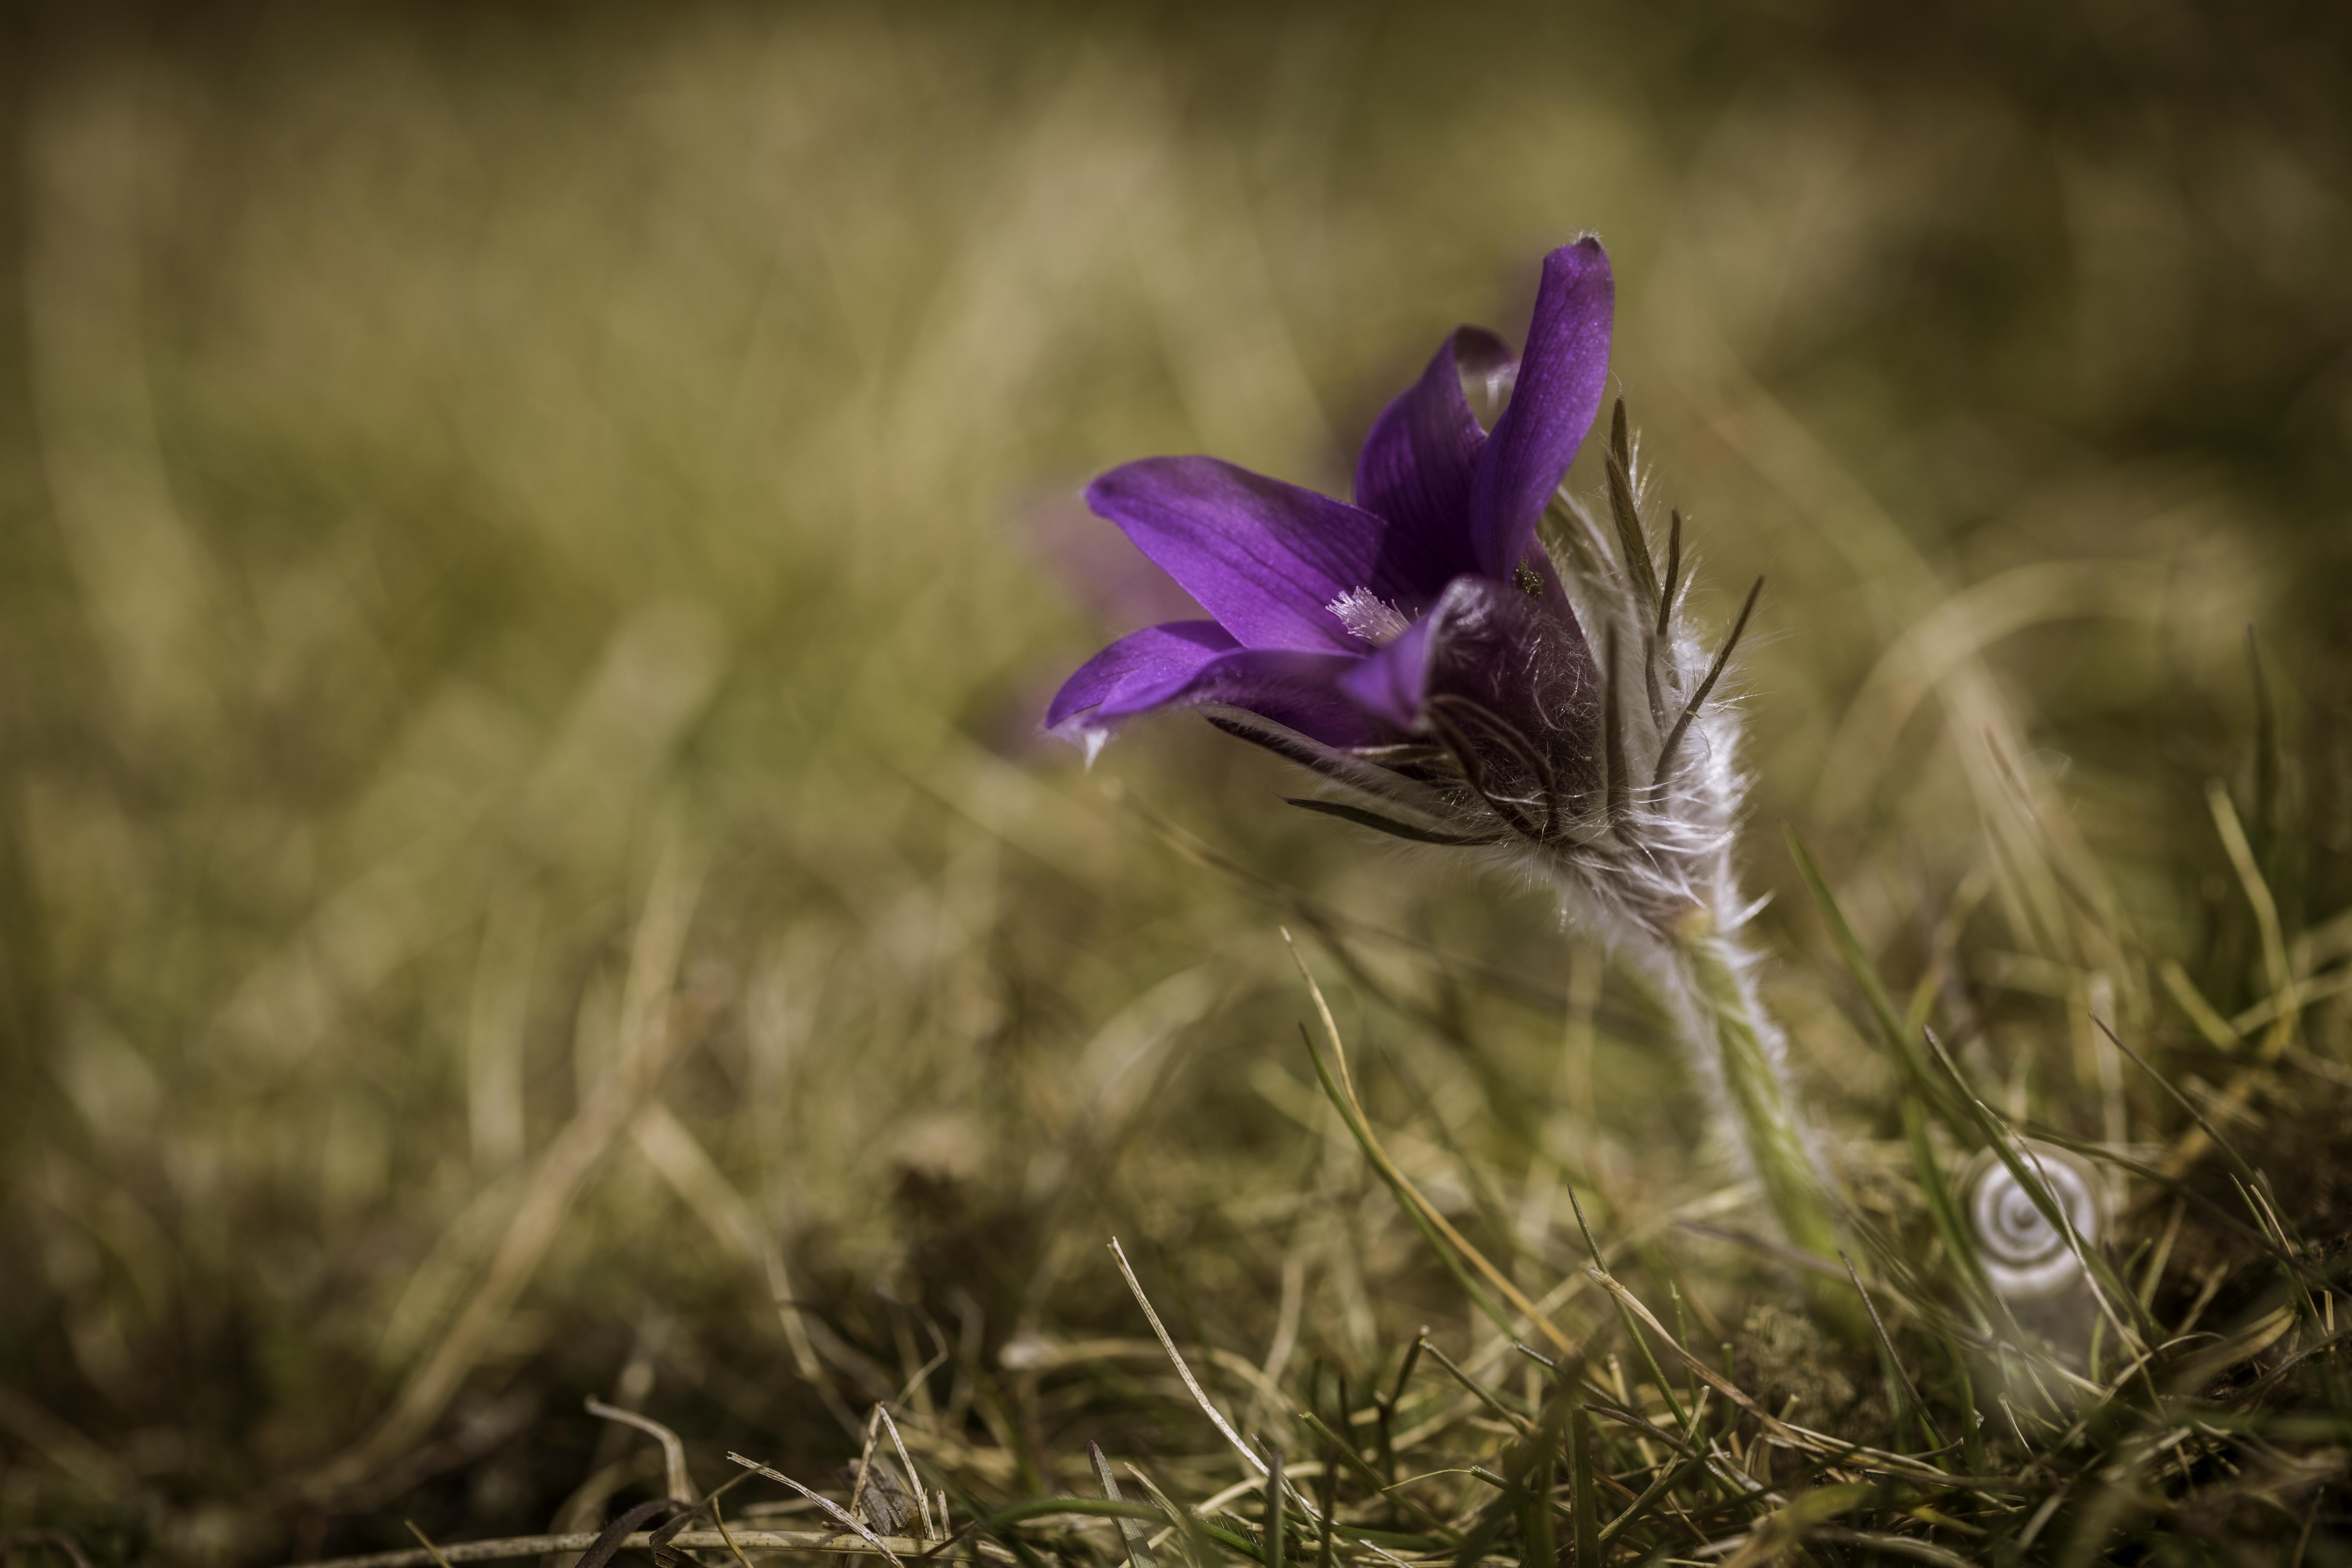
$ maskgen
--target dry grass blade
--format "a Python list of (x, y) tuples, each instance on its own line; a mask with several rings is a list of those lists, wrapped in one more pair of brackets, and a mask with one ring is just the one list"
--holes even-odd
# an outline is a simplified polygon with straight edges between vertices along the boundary
[[(2294, 985), (2277, 901), (2263, 875), (2225, 786), (2217, 779), (2207, 784), (2207, 802), (2218, 833), (2256, 921), (2268, 981), (2273, 995), (2284, 999), (2292, 994)], [(2293, 1030), (2294, 1012), (2284, 1010), (2273, 1025), (2262, 1048), (2266, 1060), (2283, 1049)]]
[(730, 1450), (727, 1457), (730, 1461), (785, 1486), (813, 1502), (823, 1511), (899, 1568), (905, 1568), (897, 1552), (880, 1537), (834, 1502), (780, 1471)]
[(1187, 1390), (1220, 1434), (1249, 1467), (1262, 1476), (1268, 1474), (1268, 1467), (1243, 1439), (1211, 1399), (1191, 1370), (1134, 1273), (1117, 1237), (1108, 1244), (1128, 1287), (1145, 1315)]
[(1765, 1430), (1804, 1450), (1816, 1451), (1821, 1447), (1817, 1440), (1775, 1417), (1728, 1380), (1676, 1342), (1640, 1300), (1614, 1277), (1596, 1267), (1586, 1271), (1673, 1349), (1692, 1373), (1744, 1412), (1755, 1418)]
[(751, 1568), (750, 1562), (724, 1519), (718, 1500), (732, 1487), (749, 1479), (748, 1473), (720, 1485), (692, 1507), (683, 1509), (651, 1535), (650, 1542), (659, 1568), (674, 1568), (679, 1558), (671, 1546), (697, 1519), (706, 1517), (739, 1568)]
[(448, 1560), (436, 1546), (413, 1521), (404, 1521), (404, 1527), (420, 1543), (421, 1548), (436, 1568), (450, 1568)]
[(881, 1405), (877, 1403), (870, 1413), (865, 1427), (859, 1458), (849, 1491), (851, 1513), (872, 1517), (870, 1481), (876, 1441), (877, 1436)]
[[(1693, 1435), (1693, 1417), (1684, 1408), (1648, 1343), (1622, 1300), (1616, 1303), (1632, 1342), (1672, 1414), (1686, 1436)], [(1572, 1184), (1566, 1188), (1573, 1215), (1595, 1268), (1606, 1269), (1606, 1263), (1595, 1236), (1582, 1210), (1581, 1202)]]
[(585, 1400), (585, 1409), (593, 1415), (627, 1425), (656, 1437), (663, 1451), (668, 1496), (674, 1502), (689, 1507), (696, 1503), (699, 1495), (688, 1470), (683, 1444), (677, 1435), (667, 1426), (635, 1412), (611, 1405), (591, 1396)]
[(908, 1487), (914, 1494), (926, 1541), (936, 1541), (941, 1537), (934, 1520), (926, 1487), (915, 1467), (896, 1423), (884, 1405), (877, 1405), (877, 1414), (888, 1436), (905, 1477)]

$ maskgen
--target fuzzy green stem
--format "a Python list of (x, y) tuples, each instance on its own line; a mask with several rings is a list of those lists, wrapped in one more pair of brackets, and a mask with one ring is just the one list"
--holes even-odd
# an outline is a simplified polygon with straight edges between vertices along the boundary
[[(1837, 1256), (1842, 1243), (1836, 1206), (1814, 1159), (1778, 1057), (1777, 1038), (1732, 939), (1711, 930), (1691, 930), (1677, 933), (1668, 951), (1698, 1045), (1710, 1055), (1718, 1071), (1725, 1101), (1749, 1163), (1790, 1246), (1824, 1261)], [(1843, 1291), (1809, 1271), (1805, 1284), (1818, 1311), (1842, 1327), (1858, 1314)]]

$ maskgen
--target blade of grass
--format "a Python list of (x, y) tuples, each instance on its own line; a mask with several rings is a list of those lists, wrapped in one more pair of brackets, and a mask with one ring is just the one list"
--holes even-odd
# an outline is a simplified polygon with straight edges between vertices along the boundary
[(1976, 1129), (1948, 1102), (1949, 1098), (1937, 1083), (1932, 1069), (1895, 1006), (1819, 868), (1792, 826), (1784, 826), (1785, 837), (1808, 890), (1822, 911), (1843, 963), (1859, 985), (1884, 1041), (1921, 1100), (1965, 1143), (1970, 1142)]
[(1286, 1546), (1283, 1475), (1284, 1453), (1278, 1446), (1268, 1445), (1268, 1468), (1265, 1489), (1266, 1493), (1265, 1545), (1265, 1561), (1268, 1568), (1284, 1568)]
[(2246, 1223), (2212, 1198), (2182, 1182), (2179, 1177), (2098, 1144), (2077, 1139), (2063, 1131), (2031, 1121), (2024, 1130), (2033, 1138), (2093, 1160), (2107, 1163), (2185, 1202), (2219, 1225), (2270, 1255), (2273, 1260), (2292, 1268), (2304, 1267), (2292, 1255), (2282, 1252), (2263, 1227)]
[(1387, 1481), (1343, 1438), (1310, 1411), (1297, 1412), (1297, 1417), (1308, 1431), (1325, 1441), (1336, 1455), (1339, 1463), (1364, 1481), (1374, 1491), (1387, 1494), (1400, 1506), (1417, 1515), (1442, 1538), (1452, 1542), (1455, 1533), (1435, 1514), (1405, 1494), (1391, 1489), (1399, 1483)]
[(1268, 1468), (1242, 1437), (1211, 1399), (1188, 1365), (1134, 1273), (1118, 1240), (1114, 1237), (1108, 1244), (1124, 1279), (1189, 1392), (1219, 1433), (1249, 1467), (1264, 1477)]
[(1600, 1528), (1594, 1538), (1596, 1546), (1605, 1546), (1624, 1530), (1640, 1523), (1643, 1512), (1657, 1500), (1706, 1466), (1708, 1457), (1705, 1452), (1694, 1452), (1683, 1458), (1680, 1463), (1670, 1468), (1662, 1466), (1656, 1478), (1620, 1513)]
[(1128, 1521), (1158, 1518), (1160, 1510), (1148, 1505), (1118, 1500), (1064, 1497), (1047, 1497), (1018, 1502), (986, 1516), (980, 1523), (982, 1530), (993, 1530), (1035, 1519), (1066, 1515)]
[[(1128, 1515), (1118, 1519), (1118, 1528), (1126, 1549), (1130, 1568), (1157, 1568), (1157, 1562), (1148, 1543), (1148, 1533)], [(1098, 1445), (1089, 1442), (1088, 1452), (1107, 1500), (1115, 1503), (1123, 1502), (1113, 1470)]]
[(1472, 1376), (1433, 1343), (1425, 1346), (1426, 1353), (1435, 1360), (1466, 1390), (1475, 1396), (1499, 1417), (1523, 1433), (1533, 1430), (1536, 1424), (1527, 1416), (1503, 1404), (1499, 1395)]
[(819, 1509), (851, 1533), (862, 1539), (898, 1568), (905, 1568), (902, 1560), (871, 1530), (836, 1504), (780, 1471), (730, 1450), (726, 1457), (732, 1462), (785, 1486), (816, 1504)]
[(585, 1409), (593, 1415), (630, 1426), (655, 1437), (664, 1455), (667, 1489), (670, 1499), (683, 1506), (692, 1506), (700, 1496), (687, 1469), (683, 1443), (671, 1429), (637, 1413), (608, 1405), (590, 1395), (585, 1402)]
[(2209, 1044), (2225, 1054), (2236, 1054), (2245, 1044), (2237, 1031), (2200, 991), (2195, 983), (2177, 960), (2166, 957), (2158, 966), (2158, 976), (2175, 1002)]
[(1500, 1327), (1507, 1339), (1518, 1337), (1511, 1325), (1477, 1288), (1462, 1276), (1446, 1247), (1464, 1258), (1565, 1355), (1577, 1355), (1577, 1346), (1500, 1270), (1466, 1239), (1395, 1165), (1370, 1130), (1349, 1074), (1344, 1047), (1328, 1003), (1286, 929), (1281, 933), (1313, 998), (1333, 1059), (1328, 1068), (1310, 1036), (1307, 1039), (1308, 1052), (1327, 1094), (1368, 1158), (1427, 1235), (1442, 1236), (1445, 1244), (1437, 1247), (1485, 1313)]
[(1580, 1401), (1571, 1412), (1569, 1429), (1571, 1524), (1576, 1568), (1598, 1568), (1602, 1542), (1598, 1519), (1597, 1491), (1594, 1479), (1594, 1441), (1590, 1413)]
[(2212, 779), (2207, 788), (2208, 805), (2219, 835), (2256, 921), (2268, 984), (2273, 995), (2282, 999), (2280, 1015), (2273, 1020), (2260, 1048), (2263, 1060), (2273, 1060), (2293, 1038), (2297, 1013), (2284, 1001), (2293, 994), (2293, 977), (2279, 909), (2223, 784)]
[(1211, 1559), (1201, 1548), (1203, 1538), (1199, 1528), (1199, 1521), (1191, 1511), (1178, 1506), (1152, 1479), (1130, 1461), (1128, 1467), (1130, 1475), (1140, 1483), (1173, 1527), (1184, 1560), (1194, 1568), (1202, 1568)]
[[(1620, 1300), (1616, 1305), (1631, 1338), (1675, 1419), (1686, 1436), (1692, 1435), (1691, 1418), (1675, 1394), (1662, 1368), (1629, 1310)], [(1581, 1211), (1580, 1203), (1572, 1184), (1563, 1184), (1570, 1198), (1572, 1212), (1597, 1268), (1606, 1267), (1592, 1230)]]
[(450, 1568), (449, 1561), (435, 1544), (412, 1520), (404, 1520), (404, 1524), (409, 1531), (419, 1542), (436, 1568)]
[(2259, 1174), (2196, 1104), (2164, 1075), (2125, 1043), (2105, 1019), (2094, 1016), (2092, 1022), (2115, 1047), (2162, 1089), (2190, 1118), (2242, 1179), (2252, 1184), (2260, 1180)]
[(1318, 1532), (1317, 1568), (1334, 1568), (1334, 1538), (1332, 1520), (1337, 1509), (1337, 1468), (1327, 1460), (1319, 1482), (1318, 1491), (1319, 1517), (1317, 1521)]
[(915, 1494), (926, 1542), (940, 1539), (940, 1532), (935, 1526), (925, 1484), (916, 1469), (897, 1426), (885, 1406), (877, 1404), (877, 1410), (885, 1429), (888, 1435), (905, 1474), (908, 1485)]
[[(1897, 1383), (1908, 1404), (1908, 1413), (1919, 1422), (1931, 1449), (1942, 1449), (1945, 1446), (1927, 1412), (1927, 1405), (1895, 1350), (1874, 1300), (1864, 1285), (1849, 1255), (1841, 1250), (1839, 1257), (1869, 1316), (1888, 1372)], [(1895, 1416), (1898, 1428), (1907, 1412), (1898, 1409)]]
[(1933, 1224), (1960, 1277), (1964, 1295), (1988, 1320), (2001, 1309), (1977, 1253), (1974, 1239), (1961, 1218), (1959, 1206), (1935, 1153), (1918, 1097), (1906, 1097), (1900, 1108), (1912, 1164)]

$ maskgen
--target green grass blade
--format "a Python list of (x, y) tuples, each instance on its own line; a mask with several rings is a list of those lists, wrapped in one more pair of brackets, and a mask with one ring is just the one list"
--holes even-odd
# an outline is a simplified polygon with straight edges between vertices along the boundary
[(1938, 1085), (1924, 1052), (1910, 1033), (1818, 868), (1793, 826), (1786, 826), (1785, 837), (1809, 891), (1822, 911), (1841, 958), (1861, 989), (1882, 1037), (1915, 1092), (1958, 1139), (1972, 1144), (1979, 1134), (1969, 1118), (1949, 1103), (1950, 1098)]

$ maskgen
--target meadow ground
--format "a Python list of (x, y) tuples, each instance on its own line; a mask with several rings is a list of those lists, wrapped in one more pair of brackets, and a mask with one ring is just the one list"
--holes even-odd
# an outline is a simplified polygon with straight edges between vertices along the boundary
[[(965, 1552), (1112, 1562), (1121, 1521), (1008, 1506), (1103, 1491), (1086, 1445), (1100, 1443), (1160, 1559), (2352, 1561), (2336, 1267), (2352, 1242), (2352, 71), (2340, 17), (2155, 1), (2106, 6), (1314, 7), (862, 6), (10, 9), (0, 47), (10, 138), (0, 255), (0, 1553), (253, 1563), (570, 1531), (763, 1460), (902, 1539), (937, 1531), (866, 1442), (881, 1401)], [(1757, 787), (1742, 848), (1800, 1085), (1853, 1208), (1854, 1262), (1885, 1329), (1821, 1328), (1664, 1020), (1538, 891), (1281, 805), (1298, 778), (1192, 719), (1125, 736), (1091, 770), (1034, 729), (1055, 682), (1165, 598), (1075, 498), (1088, 474), (1132, 457), (1202, 450), (1338, 492), (1369, 418), (1460, 320), (1517, 333), (1543, 250), (1593, 229), (1621, 280), (1615, 365), (1655, 499), (1689, 519), (1707, 625), (1769, 576), (1735, 675)], [(2105, 1304), (2011, 1321), (1942, 1203), (1973, 1155), (2024, 1127), (2085, 1145), (2112, 1196)], [(824, 1507), (757, 1479), (721, 1503), (733, 1528), (818, 1531)], [(1361, 1109), (1318, 1081), (1333, 1058), (1284, 929), (1328, 996)], [(1222, 1438), (1144, 1320), (1141, 1293), (1237, 1437)], [(679, 1474), (652, 1436), (584, 1409), (593, 1395), (677, 1434)], [(1958, 1076), (1906, 1072), (1928, 1026)]]

